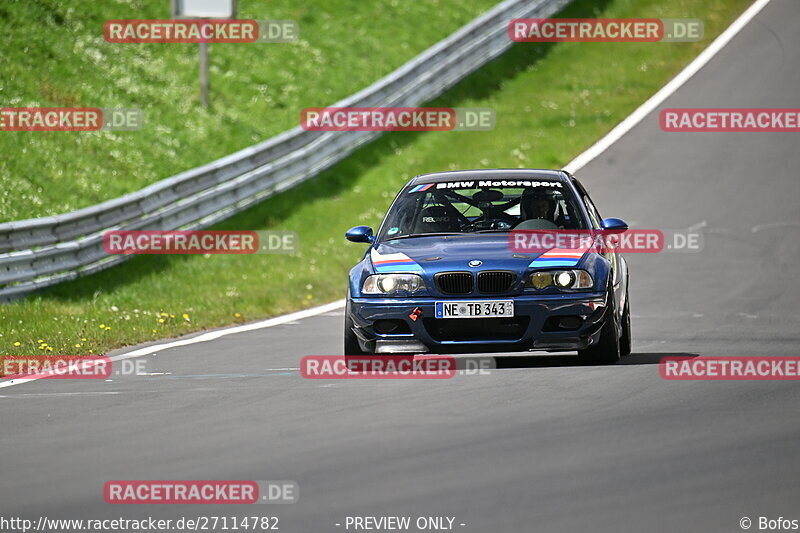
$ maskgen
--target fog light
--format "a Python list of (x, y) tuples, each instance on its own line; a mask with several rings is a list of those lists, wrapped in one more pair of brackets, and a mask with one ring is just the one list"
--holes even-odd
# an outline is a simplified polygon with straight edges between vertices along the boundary
[(396, 319), (379, 319), (372, 325), (377, 333), (382, 335), (389, 334), (410, 334), (411, 332), (409, 325), (404, 320)]
[(374, 327), (377, 332), (381, 334), (387, 334), (391, 333), (397, 329), (398, 325), (394, 321), (390, 320), (379, 320), (375, 322)]
[(571, 330), (578, 329), (582, 324), (582, 318), (575, 316), (566, 316), (560, 318), (558, 322), (558, 326), (562, 329)]

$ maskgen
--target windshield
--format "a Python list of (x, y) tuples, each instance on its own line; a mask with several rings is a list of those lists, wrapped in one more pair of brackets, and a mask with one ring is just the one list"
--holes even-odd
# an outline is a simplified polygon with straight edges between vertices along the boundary
[(586, 229), (587, 225), (571, 189), (558, 180), (474, 180), (420, 184), (402, 193), (394, 203), (383, 224), (379, 236), (381, 240), (433, 234), (461, 234), (481, 232), (507, 232), (513, 229), (548, 230), (565, 229), (569, 230)]

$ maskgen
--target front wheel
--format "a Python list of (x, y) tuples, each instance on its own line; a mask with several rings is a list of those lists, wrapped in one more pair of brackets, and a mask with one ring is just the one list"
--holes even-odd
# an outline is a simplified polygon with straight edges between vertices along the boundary
[(606, 311), (607, 317), (602, 327), (599, 341), (594, 345), (582, 350), (578, 350), (579, 359), (584, 362), (592, 364), (608, 364), (617, 362), (620, 358), (621, 349), (618, 334), (617, 322), (614, 304), (613, 303), (613, 292), (609, 291), (609, 307)]

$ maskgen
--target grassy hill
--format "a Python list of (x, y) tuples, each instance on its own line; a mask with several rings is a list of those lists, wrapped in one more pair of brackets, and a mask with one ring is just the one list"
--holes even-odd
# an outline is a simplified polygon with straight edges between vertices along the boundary
[(92, 2), (65, 0), (1, 0), (0, 25), (4, 30), (0, 45), (0, 107), (136, 107), (145, 110), (145, 128), (131, 132), (0, 132), (0, 222), (67, 212), (107, 200), (253, 144), (297, 125), (302, 107), (328, 105), (370, 84), (494, 5), (496, 0), (435, 0), (393, 1), (326, 0), (322, 2), (299, 2), (295, 0), (238, 0), (238, 18), (298, 20), (301, 40), (290, 44), (209, 44), (211, 108), (205, 110), (199, 103), (198, 74), (198, 44), (112, 44), (103, 40), (103, 23), (110, 19), (169, 19), (169, 0), (107, 0)]

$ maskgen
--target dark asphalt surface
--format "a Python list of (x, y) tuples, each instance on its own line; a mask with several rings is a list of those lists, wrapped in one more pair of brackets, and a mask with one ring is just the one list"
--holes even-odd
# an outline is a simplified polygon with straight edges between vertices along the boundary
[[(792, 382), (675, 382), (659, 377), (657, 362), (664, 355), (797, 355), (800, 246), (800, 143), (793, 133), (663, 133), (655, 112), (577, 175), (590, 189), (603, 216), (618, 216), (641, 228), (703, 227), (703, 251), (630, 256), (635, 354), (610, 367), (579, 367), (567, 357), (508, 357), (488, 376), (459, 376), (447, 381), (318, 381), (302, 379), (294, 369), (303, 355), (340, 353), (342, 324), (341, 311), (145, 356), (148, 372), (167, 374), (65, 382), (43, 381), (0, 389), (0, 516), (84, 518), (275, 515), (284, 533), (344, 531), (345, 516), (455, 516), (455, 530), (465, 532), (604, 531), (739, 531), (740, 517), (800, 518), (799, 386)], [(800, 82), (800, 1), (773, 0), (730, 44), (661, 107), (799, 107)], [(254, 479), (297, 480), (300, 500), (294, 505), (232, 506), (117, 506), (103, 503), (102, 486), (108, 479)]]

